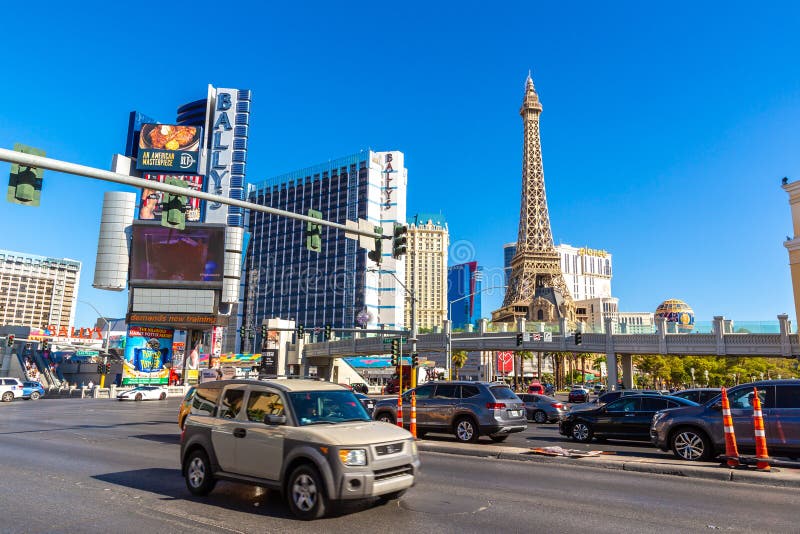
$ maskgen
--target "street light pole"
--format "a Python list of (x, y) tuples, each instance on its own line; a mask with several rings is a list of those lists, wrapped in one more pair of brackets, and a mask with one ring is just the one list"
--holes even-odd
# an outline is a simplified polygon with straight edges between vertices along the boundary
[(448, 317), (449, 327), (446, 332), (447, 338), (446, 350), (447, 354), (446, 359), (446, 369), (448, 380), (452, 379), (451, 378), (452, 352), (452, 331), (453, 327), (452, 314), (452, 304), (459, 301), (463, 300), (483, 292), (496, 289), (503, 289), (507, 288), (506, 284), (501, 286), (495, 286), (481, 289), (468, 295), (463, 296), (448, 302)]
[(100, 376), (100, 388), (105, 387), (105, 380), (106, 374), (105, 370), (108, 362), (108, 349), (110, 333), (110, 323), (102, 313), (91, 303), (89, 301), (78, 299), (78, 302), (84, 303), (91, 307), (106, 324), (106, 332), (104, 341), (103, 356), (103, 371)]
[[(410, 331), (411, 355), (416, 354), (417, 350), (417, 335), (416, 312), (416, 304), (417, 300), (414, 291), (407, 288), (392, 271), (385, 271), (373, 268), (367, 271), (379, 274), (384, 272), (391, 275), (405, 291), (411, 299), (411, 320)], [(416, 371), (412, 364), (412, 382), (411, 387), (416, 387)], [(400, 373), (402, 378), (402, 357), (400, 363)]]

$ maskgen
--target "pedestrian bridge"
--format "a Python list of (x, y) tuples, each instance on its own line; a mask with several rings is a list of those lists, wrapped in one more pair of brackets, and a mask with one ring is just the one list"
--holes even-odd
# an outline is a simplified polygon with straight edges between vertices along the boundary
[[(605, 333), (583, 333), (581, 345), (575, 345), (574, 335), (568, 332), (566, 321), (562, 320), (557, 326), (557, 332), (529, 334), (520, 346), (517, 342), (517, 334), (525, 331), (525, 321), (518, 322), (517, 329), (504, 332), (487, 332), (488, 321), (481, 321), (477, 332), (450, 333), (447, 323), (443, 333), (417, 335), (417, 349), (418, 353), (447, 352), (449, 338), (453, 351), (512, 351), (598, 353), (606, 355), (609, 372), (609, 384), (616, 384), (616, 367), (617, 355), (621, 358), (623, 382), (629, 388), (632, 375), (632, 355), (650, 354), (684, 356), (688, 355), (732, 357), (775, 357), (800, 358), (800, 339), (798, 334), (791, 334), (791, 326), (787, 315), (778, 315), (779, 334), (755, 334), (725, 333), (725, 317), (719, 316), (714, 318), (713, 334), (678, 334), (668, 333), (665, 319), (656, 319), (656, 334), (627, 334), (613, 333), (612, 319), (606, 318)], [(305, 358), (334, 358), (352, 356), (390, 354), (390, 344), (383, 339), (397, 337), (397, 333), (387, 334), (378, 333), (363, 337), (358, 336), (319, 343), (306, 343), (301, 351)], [(404, 354), (410, 352), (408, 345), (403, 345)]]

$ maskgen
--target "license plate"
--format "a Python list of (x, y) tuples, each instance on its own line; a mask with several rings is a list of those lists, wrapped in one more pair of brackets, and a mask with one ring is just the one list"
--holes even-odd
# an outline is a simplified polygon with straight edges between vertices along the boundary
[(510, 417), (520, 417), (522, 413), (521, 414), (521, 410), (509, 410), (508, 413)]

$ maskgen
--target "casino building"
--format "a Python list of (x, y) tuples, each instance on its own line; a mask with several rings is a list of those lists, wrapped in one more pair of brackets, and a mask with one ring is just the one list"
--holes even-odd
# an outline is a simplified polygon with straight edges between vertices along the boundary
[[(367, 250), (359, 247), (358, 241), (345, 238), (344, 232), (322, 226), (322, 252), (310, 252), (306, 246), (303, 222), (258, 212), (249, 214), (250, 241), (244, 274), (245, 282), (242, 324), (249, 328), (271, 318), (293, 319), (309, 333), (315, 327), (352, 328), (360, 326), (399, 328), (404, 326), (404, 292), (393, 277), (405, 280), (405, 263), (391, 258), (391, 241), (383, 240), (381, 268), (367, 258)], [(398, 151), (376, 152), (370, 150), (273, 177), (251, 186), (249, 201), (297, 213), (307, 213), (309, 209), (320, 211), (325, 219), (340, 223), (365, 219), (376, 226), (382, 226), (384, 235), (392, 235), (393, 223), (405, 223), (407, 174), (403, 153)], [(261, 346), (260, 333), (256, 328), (254, 346)]]
[(73, 326), (78, 294), (81, 262), (76, 260), (48, 257), (4, 250), (0, 250), (0, 325), (14, 325), (41, 328), (50, 325), (69, 327)]

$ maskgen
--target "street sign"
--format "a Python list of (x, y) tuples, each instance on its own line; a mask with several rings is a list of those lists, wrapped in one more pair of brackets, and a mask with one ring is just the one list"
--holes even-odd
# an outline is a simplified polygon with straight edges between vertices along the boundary
[(552, 342), (553, 338), (552, 332), (544, 332), (544, 341), (547, 342)]
[[(386, 344), (391, 344), (393, 339), (397, 339), (399, 338), (393, 337), (391, 338), (383, 338), (383, 343)], [(407, 344), (409, 340), (405, 337), (400, 337), (401, 343), (402, 344)]]
[(315, 327), (314, 326), (313, 331), (315, 334), (318, 334), (323, 330), (319, 327)]
[(529, 342), (531, 339), (531, 334), (527, 332), (526, 332), (524, 333), (523, 334), (523, 342)]

